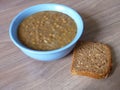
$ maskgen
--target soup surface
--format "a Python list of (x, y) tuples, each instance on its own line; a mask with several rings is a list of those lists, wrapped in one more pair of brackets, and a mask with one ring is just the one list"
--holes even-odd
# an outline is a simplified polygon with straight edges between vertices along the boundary
[(21, 42), (26, 46), (34, 50), (52, 50), (60, 48), (70, 43), (74, 38), (76, 34), (77, 30), (76, 24), (75, 24), (74, 20), (67, 15), (59, 12), (53, 11), (43, 11), (45, 12), (40, 12), (33, 14), (30, 16), (24, 19), (21, 23), (18, 28), (18, 37)]

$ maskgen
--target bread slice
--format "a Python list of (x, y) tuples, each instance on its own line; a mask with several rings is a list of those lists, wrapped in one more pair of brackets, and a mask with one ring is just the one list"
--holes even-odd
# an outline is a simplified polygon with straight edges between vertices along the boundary
[(106, 45), (101, 43), (90, 42), (84, 41), (79, 42), (81, 43), (77, 43), (76, 47), (74, 48), (73, 57), (73, 61), (71, 70), (72, 74), (76, 75), (80, 75), (87, 76), (98, 79), (102, 78), (106, 78), (108, 76), (111, 69), (112, 64), (112, 60), (110, 47)]

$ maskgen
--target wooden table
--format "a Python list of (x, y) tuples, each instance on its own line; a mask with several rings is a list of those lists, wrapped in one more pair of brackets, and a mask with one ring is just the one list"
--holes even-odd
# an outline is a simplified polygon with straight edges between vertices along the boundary
[[(0, 0), (0, 90), (120, 90), (120, 0)], [(70, 71), (72, 59), (72, 53), (61, 59), (56, 61), (48, 62), (37, 61), (30, 58), (22, 53), (12, 42), (9, 37), (9, 26), (11, 21), (19, 12), (28, 7), (34, 5), (44, 3), (49, 3), (47, 2), (51, 2), (63, 4), (67, 5), (73, 8), (79, 12), (83, 18), (85, 25), (84, 33), (81, 39), (84, 40), (94, 41), (101, 42), (108, 44), (111, 46), (113, 59), (113, 68), (110, 77), (106, 79), (98, 80), (82, 76), (72, 76)]]

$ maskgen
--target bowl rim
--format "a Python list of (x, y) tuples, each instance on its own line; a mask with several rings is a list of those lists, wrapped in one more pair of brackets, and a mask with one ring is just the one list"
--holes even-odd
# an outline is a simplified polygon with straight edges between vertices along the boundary
[[(83, 31), (84, 25), (82, 17), (78, 14), (79, 13), (70, 7), (62, 4), (50, 3), (46, 3), (44, 4), (39, 4), (32, 6), (29, 7), (23, 10), (14, 17), (10, 25), (9, 31), (9, 35), (14, 44), (22, 50), (24, 50), (29, 52), (39, 54), (37, 53), (42, 54), (47, 54), (54, 53), (65, 50), (66, 49), (75, 44), (82, 35)], [(39, 5), (47, 5), (56, 6), (60, 6), (64, 8), (68, 8), (73, 12), (79, 17), (81, 22), (82, 22), (81, 25), (82, 23), (81, 27), (82, 25), (81, 30), (81, 32), (78, 38), (77, 36), (76, 38), (77, 32), (74, 38), (71, 42), (64, 46), (60, 48), (53, 50), (44, 51), (36, 50), (31, 49), (23, 45), (22, 43), (20, 44), (17, 42), (16, 41), (13, 37), (12, 34), (13, 29), (12, 31), (12, 29), (13, 25), (16, 20), (16, 18), (17, 20), (19, 16), (23, 14), (22, 13), (26, 12), (26, 10), (28, 10), (37, 6), (41, 6)]]

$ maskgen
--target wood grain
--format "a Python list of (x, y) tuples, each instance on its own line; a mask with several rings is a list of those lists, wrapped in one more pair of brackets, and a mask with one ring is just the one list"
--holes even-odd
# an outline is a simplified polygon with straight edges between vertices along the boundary
[[(120, 77), (119, 79), (120, 73), (120, 24), (120, 0), (0, 0), (0, 90), (120, 90)], [(80, 76), (72, 76), (70, 72), (72, 56), (72, 53), (61, 59), (56, 61), (48, 62), (43, 62), (34, 60), (28, 57), (21, 52), (12, 42), (9, 37), (9, 32), (8, 34), (9, 26), (11, 21), (19, 12), (28, 7), (34, 5), (44, 3), (48, 3), (48, 2), (64, 4), (69, 6), (73, 8), (78, 11), (83, 18), (85, 26), (84, 33), (82, 37), (80, 38), (83, 40), (102, 42), (110, 45), (112, 50), (113, 60), (113, 69), (109, 78), (100, 80), (98, 80), (86, 77)]]

